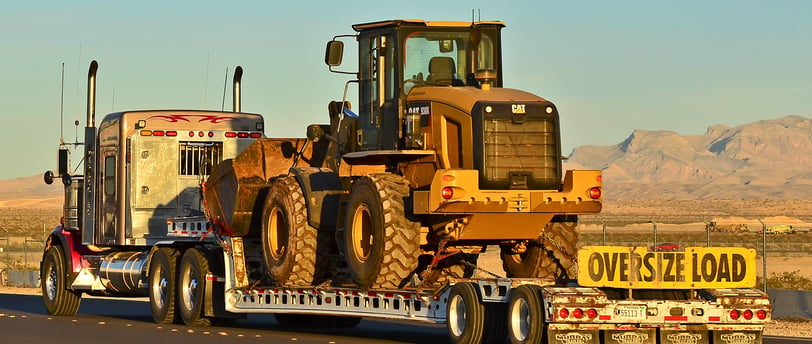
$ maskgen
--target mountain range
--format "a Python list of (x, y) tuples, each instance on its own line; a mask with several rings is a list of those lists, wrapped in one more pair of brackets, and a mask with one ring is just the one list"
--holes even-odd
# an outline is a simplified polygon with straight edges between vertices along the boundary
[[(629, 137), (616, 145), (606, 146), (582, 146), (575, 148), (564, 165), (564, 169), (603, 169), (604, 198), (622, 200), (645, 199), (688, 200), (697, 199), (793, 199), (797, 200), (812, 199), (812, 119), (800, 116), (787, 116), (781, 118), (759, 121), (734, 127), (716, 125), (709, 127), (704, 134), (683, 136), (673, 131), (661, 130), (656, 131), (634, 130)], [(0, 207), (12, 207), (24, 205), (43, 206), (58, 206), (61, 202), (63, 190), (58, 181), (51, 185), (44, 184), (41, 175), (0, 181)]]
[(604, 197), (610, 199), (808, 199), (812, 193), (812, 119), (800, 116), (787, 116), (781, 118), (759, 121), (734, 127), (720, 125), (710, 126), (704, 134), (684, 136), (672, 131), (654, 131), (636, 130), (624, 141), (612, 146), (581, 146), (574, 149), (565, 165), (565, 169), (603, 169)]

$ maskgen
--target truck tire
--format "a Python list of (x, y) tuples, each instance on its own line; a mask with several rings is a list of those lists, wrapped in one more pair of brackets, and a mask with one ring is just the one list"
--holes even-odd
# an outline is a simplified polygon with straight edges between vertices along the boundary
[(309, 225), (306, 205), (302, 189), (294, 177), (290, 176), (281, 179), (273, 184), (265, 203), (263, 214), (262, 245), (264, 259), (268, 271), (277, 286), (308, 286), (313, 283), (315, 271), (317, 238), (318, 233), (317, 229)]
[(486, 313), (485, 306), (480, 302), (476, 288), (474, 284), (469, 282), (462, 282), (454, 285), (449, 293), (447, 308), (447, 325), (449, 337), (452, 343), (484, 343), (485, 325)]
[(77, 314), (81, 299), (81, 292), (74, 291), (67, 288), (68, 271), (64, 254), (61, 248), (56, 246), (51, 246), (46, 252), (42, 265), (41, 276), (41, 284), (43, 301), (47, 311), (50, 315), (59, 316), (71, 316)]
[(577, 225), (577, 218), (573, 216), (555, 216), (551, 222), (546, 225), (540, 237), (536, 240), (529, 243), (524, 253), (513, 253), (509, 246), (501, 246), (501, 255), (503, 262), (503, 267), (508, 277), (517, 278), (560, 278), (565, 276), (572, 279), (577, 278), (577, 265), (575, 259), (577, 255), (577, 242), (578, 238)]
[(349, 197), (344, 235), (345, 253), (350, 272), (355, 282), (362, 288), (399, 288), (407, 284), (418, 264), (419, 246), (419, 224), (408, 219), (405, 200), (410, 194), (409, 184), (404, 178), (391, 174), (383, 173), (369, 175), (356, 180)]
[(535, 285), (524, 285), (518, 287), (512, 291), (508, 305), (508, 336), (512, 344), (541, 343), (544, 335), (544, 320), (543, 307), (541, 299), (541, 288)]
[(175, 307), (176, 285), (176, 268), (178, 252), (174, 248), (162, 247), (156, 250), (152, 256), (149, 269), (149, 296), (151, 312), (155, 322), (159, 324), (169, 324), (176, 321)]
[(204, 254), (197, 249), (191, 248), (184, 253), (180, 263), (177, 282), (177, 306), (183, 323), (189, 326), (193, 326), (206, 327), (211, 325), (211, 319), (203, 316), (203, 304), (205, 297), (205, 280), (206, 276), (209, 272), (209, 263)]

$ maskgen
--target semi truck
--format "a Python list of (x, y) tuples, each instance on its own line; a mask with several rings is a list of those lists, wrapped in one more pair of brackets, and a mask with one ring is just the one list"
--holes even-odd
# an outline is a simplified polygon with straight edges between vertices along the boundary
[[(600, 212), (602, 202), (601, 171), (562, 171), (558, 110), (552, 102), (529, 93), (502, 87), (501, 22), (427, 22), (420, 20), (393, 20), (354, 25), (355, 35), (337, 36), (327, 43), (325, 61), (331, 70), (357, 76), (346, 83), (342, 100), (328, 102), (329, 124), (308, 125), (303, 138), (266, 138), (264, 116), (240, 111), (241, 67), (234, 70), (232, 111), (178, 110), (146, 110), (117, 112), (106, 115), (97, 128), (95, 118), (96, 61), (90, 62), (82, 174), (69, 171), (69, 149), (60, 146), (56, 171), (45, 172), (46, 184), (60, 179), (65, 189), (63, 218), (46, 239), (40, 270), (45, 308), (53, 315), (74, 315), (83, 295), (148, 296), (152, 317), (158, 323), (181, 323), (192, 326), (229, 323), (251, 313), (272, 313), (281, 325), (356, 326), (364, 317), (447, 324), (451, 343), (758, 343), (771, 311), (769, 298), (755, 286), (755, 253), (753, 249), (688, 247), (678, 252), (653, 252), (644, 247), (587, 246), (577, 250), (577, 215)], [(489, 248), (499, 249), (505, 274), (478, 272), (477, 256)], [(358, 42), (358, 72), (340, 71), (344, 39)], [(352, 83), (358, 84), (358, 109), (354, 111), (345, 94)]]

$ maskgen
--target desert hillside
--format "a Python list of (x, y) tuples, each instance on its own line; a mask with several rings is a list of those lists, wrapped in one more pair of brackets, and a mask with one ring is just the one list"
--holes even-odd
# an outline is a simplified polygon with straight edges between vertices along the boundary
[(781, 118), (760, 121), (735, 127), (720, 125), (710, 126), (703, 135), (684, 136), (672, 131), (652, 131), (636, 130), (624, 141), (612, 146), (583, 146), (575, 148), (565, 166), (566, 169), (600, 169), (604, 171), (605, 198), (613, 199), (809, 199), (812, 192), (812, 119), (799, 116), (788, 116)]

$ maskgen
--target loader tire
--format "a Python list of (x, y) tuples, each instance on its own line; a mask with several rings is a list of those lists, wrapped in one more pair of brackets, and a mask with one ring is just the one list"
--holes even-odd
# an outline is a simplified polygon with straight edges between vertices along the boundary
[(264, 259), (267, 269), (275, 284), (281, 286), (308, 286), (313, 283), (315, 271), (317, 237), (318, 231), (308, 223), (307, 209), (302, 189), (293, 176), (283, 178), (274, 183), (266, 199), (262, 217), (262, 248)]
[(519, 278), (561, 278), (566, 277), (572, 279), (577, 278), (577, 265), (575, 259), (577, 255), (577, 243), (578, 237), (576, 216), (556, 216), (545, 227), (539, 238), (529, 243), (525, 252), (520, 254), (511, 252), (510, 246), (501, 246), (501, 255), (503, 262), (503, 267), (508, 277)]
[(77, 313), (81, 300), (81, 292), (79, 292), (68, 289), (68, 268), (63, 250), (57, 246), (52, 246), (47, 250), (43, 260), (41, 275), (41, 283), (43, 302), (48, 313), (55, 316), (72, 316)]
[(386, 173), (380, 173), (362, 177), (356, 180), (349, 197), (344, 234), (344, 251), (350, 272), (355, 282), (362, 288), (398, 288), (405, 285), (418, 265), (419, 245), (419, 224), (408, 219), (405, 199), (411, 195), (408, 182), (402, 177)]

